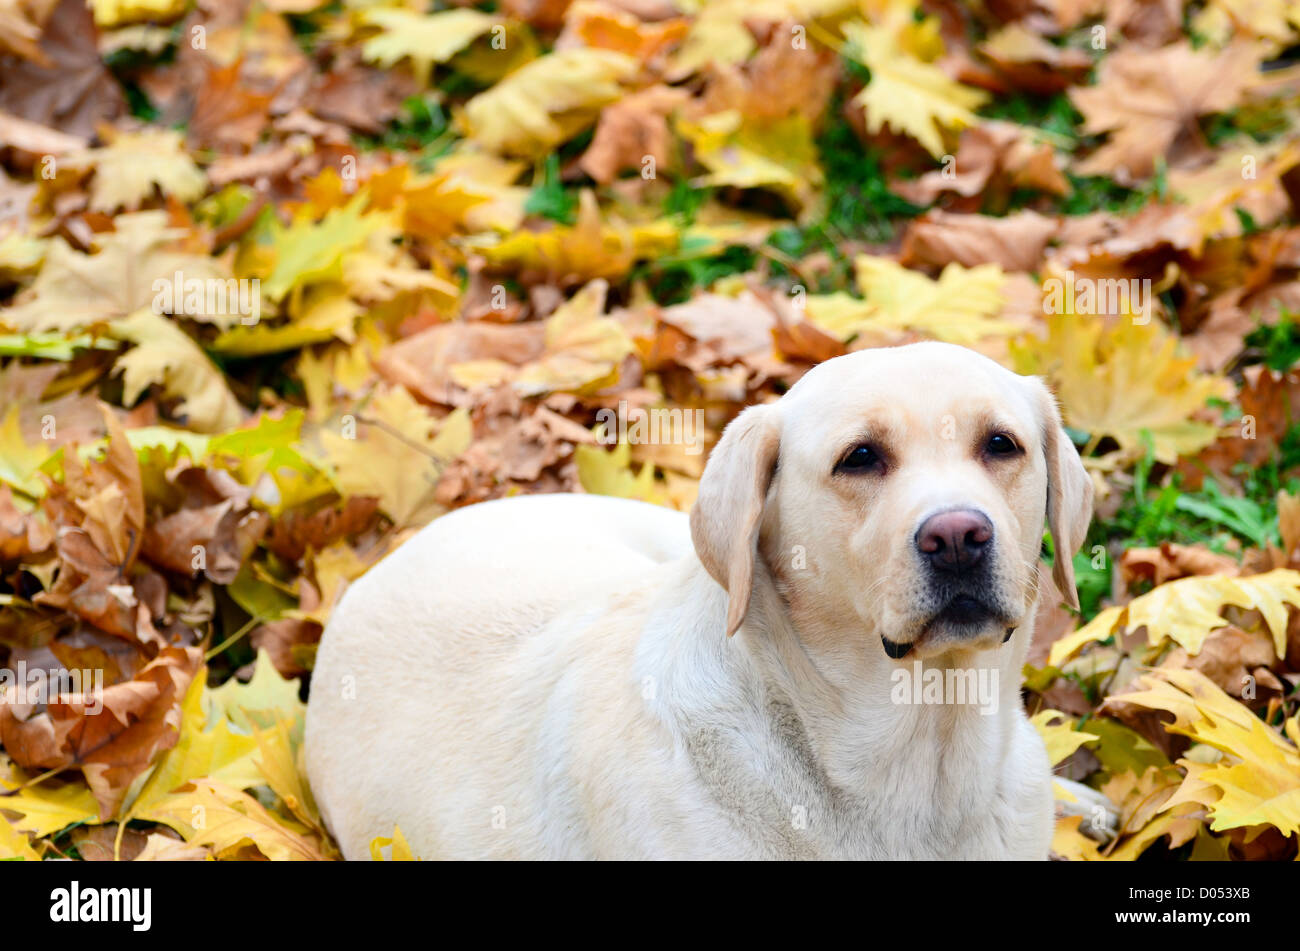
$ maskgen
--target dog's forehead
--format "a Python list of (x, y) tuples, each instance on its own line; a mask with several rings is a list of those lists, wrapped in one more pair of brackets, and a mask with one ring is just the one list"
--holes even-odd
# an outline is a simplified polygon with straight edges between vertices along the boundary
[(952, 344), (926, 343), (860, 351), (822, 363), (803, 377), (781, 401), (787, 431), (818, 438), (843, 428), (866, 425), (874, 416), (887, 425), (931, 428), (950, 416), (959, 425), (967, 419), (998, 419), (1033, 428), (1037, 417), (1034, 395), (1027, 378), (1018, 376), (981, 354)]

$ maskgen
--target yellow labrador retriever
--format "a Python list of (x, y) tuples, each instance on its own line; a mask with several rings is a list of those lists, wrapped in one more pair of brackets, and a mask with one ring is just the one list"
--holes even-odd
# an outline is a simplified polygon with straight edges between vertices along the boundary
[(1044, 522), (1054, 536), (1056, 585), (1074, 599), (1071, 554), (1080, 547), (1091, 515), (1091, 484), (1044, 385), (956, 345), (925, 343), (856, 353), (816, 366), (776, 403), (748, 408), (728, 427), (709, 460), (691, 518), (642, 503), (582, 495), (529, 497), (475, 505), (437, 520), (349, 588), (324, 634), (312, 684), (306, 729), (306, 766), (315, 795), (347, 859), (367, 858), (371, 841), (399, 827), (422, 858), (849, 858), (910, 859), (1046, 858), (1051, 837), (1052, 795), (1046, 750), (1021, 710), (1019, 675), (1032, 632)]

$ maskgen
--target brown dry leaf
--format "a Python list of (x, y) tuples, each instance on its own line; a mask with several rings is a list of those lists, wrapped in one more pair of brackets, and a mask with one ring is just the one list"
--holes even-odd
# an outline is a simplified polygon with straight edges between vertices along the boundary
[(115, 822), (96, 826), (81, 826), (74, 829), (71, 834), (72, 843), (84, 861), (135, 861), (145, 851), (148, 840), (152, 837), (133, 829), (125, 829), (115, 859), (115, 844), (117, 846), (118, 826)]
[[(607, 184), (623, 171), (631, 169), (643, 173), (659, 174), (672, 168), (672, 138), (667, 116), (690, 100), (685, 90), (656, 84), (606, 107), (602, 112), (591, 144), (579, 161), (579, 166), (598, 183)], [(653, 160), (653, 164), (647, 164), (647, 158)]]
[(257, 142), (269, 121), (268, 111), (274, 95), (250, 90), (241, 80), (242, 60), (237, 60), (226, 66), (212, 65), (208, 67), (206, 79), (199, 88), (188, 129), (188, 139), (192, 146), (213, 148), (223, 151), (240, 151), (249, 149)]
[[(194, 647), (166, 647), (130, 681), (104, 687), (102, 697), (92, 701), (81, 695), (64, 695), (46, 705), (42, 712), (34, 712), (29, 705), (0, 704), (0, 742), (15, 762), (27, 769), (80, 768), (99, 805), (101, 819), (115, 814), (132, 782), (152, 765), (155, 755), (176, 744), (179, 734), (181, 702), (192, 678), (202, 665), (202, 651)], [(103, 706), (99, 713), (91, 712), (97, 704)]]
[(1199, 671), (1232, 696), (1242, 698), (1249, 685), (1253, 694), (1262, 688), (1281, 689), (1281, 685), (1268, 669), (1277, 659), (1272, 641), (1266, 632), (1258, 630), (1245, 631), (1235, 626), (1228, 626), (1212, 632), (1205, 640), (1196, 655), (1189, 655), (1185, 649), (1178, 648), (1170, 653), (1161, 666), (1167, 668), (1188, 668)]
[(1238, 574), (1240, 569), (1236, 561), (1230, 557), (1212, 552), (1201, 546), (1165, 542), (1156, 548), (1134, 548), (1126, 550), (1120, 560), (1120, 570), (1125, 583), (1131, 587), (1135, 581), (1148, 582), (1154, 587), (1179, 578), (1195, 575)]
[(1204, 449), (1196, 459), (1197, 466), (1190, 467), (1193, 472), (1202, 466), (1223, 478), (1231, 478), (1234, 469), (1241, 464), (1253, 468), (1264, 464), (1275, 456), (1289, 427), (1300, 418), (1300, 375), (1292, 372), (1282, 373), (1261, 365), (1245, 368), (1243, 375), (1243, 384), (1235, 399), (1242, 416), (1212, 444)]
[(900, 182), (892, 187), (894, 191), (915, 204), (929, 204), (946, 192), (973, 199), (990, 189), (1007, 194), (1014, 188), (1031, 188), (1058, 195), (1069, 194), (1070, 186), (1061, 169), (1063, 163), (1049, 143), (1035, 141), (1025, 129), (1011, 123), (992, 121), (962, 130), (957, 151), (950, 164), (911, 181)]
[(1021, 24), (1012, 23), (992, 35), (977, 48), (995, 65), (999, 75), (1015, 88), (1041, 95), (1050, 95), (1060, 92), (1084, 79), (1092, 66), (1092, 60), (1084, 51), (1055, 45)]
[(663, 19), (657, 22), (647, 22), (633, 14), (601, 0), (577, 0), (568, 7), (564, 17), (565, 29), (555, 43), (557, 50), (581, 46), (610, 50), (628, 55), (644, 63), (660, 60), (684, 39), (689, 29), (689, 21), (682, 18)]
[(1217, 54), (1192, 48), (1185, 40), (1155, 51), (1126, 46), (1111, 53), (1101, 62), (1096, 86), (1072, 88), (1070, 98), (1085, 118), (1084, 131), (1091, 134), (1110, 133), (1110, 139), (1088, 158), (1075, 166), (1084, 175), (1112, 175), (1123, 184), (1151, 176), (1156, 158), (1166, 156), (1172, 164), (1190, 150), (1188, 138), (1198, 117), (1235, 108), (1257, 80), (1260, 50), (1242, 43)]
[(1057, 231), (1057, 221), (1028, 209), (1005, 217), (956, 214), (940, 211), (932, 211), (913, 222), (906, 232), (900, 254), (900, 263), (909, 267), (938, 269), (955, 262), (965, 267), (973, 267), (983, 264), (996, 264), (1006, 271), (1034, 271), (1039, 269), (1046, 247)]
[(91, 12), (82, 0), (60, 0), (41, 36), (40, 51), (45, 63), (35, 59), (0, 58), (0, 110), (84, 139), (91, 138), (99, 123), (117, 118), (124, 111), (125, 101), (119, 86), (102, 62), (97, 45), (97, 32)]
[(269, 526), (269, 516), (250, 507), (251, 492), (238, 485), (223, 472), (191, 468), (167, 475), (170, 480), (190, 496), (185, 506), (169, 514), (155, 513), (143, 533), (142, 554), (160, 568), (191, 577), (201, 574), (217, 584), (231, 584)]
[(431, 402), (447, 405), (466, 405), (465, 388), (453, 380), (452, 367), (491, 360), (517, 368), (540, 357), (544, 349), (544, 327), (538, 323), (500, 325), (481, 322), (454, 322), (432, 327), (385, 348), (375, 362), (376, 369), (391, 382), (401, 384)]

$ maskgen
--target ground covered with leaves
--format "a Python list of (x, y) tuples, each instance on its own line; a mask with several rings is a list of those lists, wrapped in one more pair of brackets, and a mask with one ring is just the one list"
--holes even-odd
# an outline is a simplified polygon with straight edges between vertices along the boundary
[[(603, 408), (703, 410), (706, 446), (744, 405), (777, 397), (813, 364), (850, 350), (930, 338), (964, 344), (1050, 382), (1097, 488), (1097, 518), (1076, 561), (1081, 617), (1044, 598), (1024, 695), (1060, 774), (1100, 788), (1121, 810), (1117, 835), (1102, 843), (1062, 817), (1053, 850), (1068, 859), (1294, 859), (1300, 837), (1300, 334), (1291, 317), (1300, 306), (1299, 8), (1295, 3), (1161, 0), (507, 0), (479, 5), (373, 0), (0, 0), (0, 678), (0, 858), (335, 858), (297, 764), (306, 694), (320, 630), (345, 586), (430, 519), (458, 506), (523, 492), (588, 491), (689, 508), (706, 455), (685, 444), (605, 444), (594, 424)], [(18, 673), (96, 671), (103, 688), (24, 694)]]

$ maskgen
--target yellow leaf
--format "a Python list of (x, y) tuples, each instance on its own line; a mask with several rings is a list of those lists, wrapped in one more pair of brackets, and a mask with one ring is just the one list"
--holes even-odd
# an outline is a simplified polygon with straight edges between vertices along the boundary
[(1051, 848), (1052, 852), (1068, 860), (1079, 861), (1095, 861), (1101, 858), (1097, 843), (1079, 831), (1079, 827), (1084, 817), (1079, 815), (1069, 815), (1059, 818), (1056, 822)]
[(666, 492), (655, 483), (653, 465), (646, 462), (635, 476), (630, 469), (630, 446), (625, 442), (620, 442), (608, 452), (601, 447), (581, 445), (575, 447), (575, 459), (581, 484), (585, 491), (595, 494), (633, 499), (667, 506), (669, 502)]
[(625, 356), (635, 351), (635, 345), (621, 324), (603, 315), (608, 285), (603, 279), (591, 282), (553, 313), (545, 322), (545, 352), (542, 358), (523, 367), (514, 380), (514, 386), (523, 396), (533, 396), (558, 390), (582, 393), (616, 382), (619, 364)]
[(1113, 697), (1117, 701), (1173, 713), (1176, 721), (1165, 728), (1217, 749), (1226, 755), (1213, 764), (1196, 764), (1184, 759), (1179, 763), (1188, 770), (1188, 777), (1171, 802), (1192, 804), (1206, 801), (1205, 787), (1214, 787), (1219, 797), (1209, 806), (1212, 830), (1271, 825), (1287, 836), (1300, 832), (1300, 751), (1197, 670), (1161, 669), (1138, 679), (1139, 690)]
[(299, 217), (289, 227), (278, 232), (275, 240), (276, 256), (274, 268), (264, 283), (263, 290), (270, 299), (278, 301), (295, 287), (312, 282), (339, 279), (344, 255), (363, 246), (376, 230), (392, 227), (388, 217), (382, 214), (363, 214), (369, 195), (360, 192), (344, 207), (330, 210), (318, 224), (308, 217)]
[(300, 306), (294, 307), (289, 322), (276, 325), (263, 322), (251, 326), (240, 325), (222, 333), (211, 345), (215, 351), (245, 356), (300, 349), (312, 344), (338, 339), (350, 344), (355, 338), (355, 321), (363, 309), (336, 284), (315, 285), (305, 293)]
[(253, 674), (248, 683), (241, 683), (233, 678), (207, 692), (214, 716), (223, 717), (247, 732), (272, 728), (281, 720), (292, 722), (303, 722), (306, 706), (299, 698), (299, 682), (281, 677), (265, 649), (259, 649)]
[[(179, 272), (185, 281), (227, 280), (229, 275), (215, 259), (171, 249), (174, 242), (186, 234), (185, 230), (167, 227), (167, 214), (159, 210), (116, 215), (113, 232), (95, 235), (93, 255), (74, 250), (61, 238), (52, 238), (43, 266), (32, 284), (17, 303), (5, 312), (4, 323), (25, 332), (74, 329), (96, 323), (106, 323), (132, 314), (143, 308), (153, 308), (163, 282), (172, 283)], [(196, 315), (194, 319), (219, 324), (237, 321), (240, 315), (232, 314)]]
[(121, 828), (125, 828), (125, 819), (147, 817), (176, 790), (194, 780), (206, 778), (218, 780), (240, 790), (260, 784), (264, 780), (253, 759), (258, 744), (252, 736), (231, 733), (224, 718), (219, 718), (210, 729), (205, 729), (206, 717), (202, 703), (206, 692), (206, 668), (193, 678), (182, 705), (180, 734), (176, 745), (163, 755), (127, 811)]
[(491, 29), (497, 20), (485, 13), (469, 9), (454, 9), (428, 14), (418, 14), (404, 9), (369, 9), (363, 13), (362, 22), (368, 25), (381, 27), (382, 33), (366, 41), (362, 49), (364, 59), (389, 68), (404, 57), (410, 59), (417, 78), (427, 83), (434, 63), (444, 63), (454, 55)]
[(315, 801), (298, 765), (295, 753), (296, 746), (291, 736), (290, 723), (280, 719), (271, 730), (257, 730), (256, 739), (260, 754), (257, 765), (271, 789), (299, 821), (316, 831), (325, 842), (323, 827)]
[(1087, 643), (1103, 640), (1114, 632), (1124, 611), (1123, 607), (1109, 607), (1100, 612), (1089, 622), (1071, 634), (1058, 639), (1051, 647), (1048, 663), (1052, 666), (1059, 666), (1075, 654)]
[(90, 0), (96, 25), (102, 28), (109, 28), (131, 23), (148, 22), (166, 22), (179, 17), (189, 8), (189, 0)]
[(845, 340), (869, 330), (895, 334), (906, 330), (917, 331), (940, 340), (968, 345), (985, 337), (1013, 332), (1016, 326), (997, 318), (1003, 303), (1004, 276), (999, 266), (990, 263), (967, 269), (953, 262), (945, 267), (937, 281), (885, 258), (860, 255), (855, 262), (857, 285), (864, 298), (859, 301), (842, 294), (808, 297), (809, 320), (826, 332)]
[[(1076, 730), (1074, 721), (1059, 711), (1048, 709), (1037, 714), (1029, 720), (1038, 731), (1047, 749), (1049, 760), (1054, 767), (1088, 742), (1100, 739), (1097, 735)], [(1057, 720), (1065, 721), (1059, 724), (1052, 722)]]
[(134, 210), (153, 195), (154, 186), (158, 187), (164, 197), (172, 197), (185, 204), (202, 196), (207, 186), (207, 178), (183, 149), (181, 133), (169, 130), (148, 129), (139, 133), (118, 133), (108, 145), (70, 156), (64, 161), (71, 167), (94, 167), (95, 175), (91, 190), (91, 206), (93, 210), (110, 213), (123, 208)]
[(211, 847), (219, 858), (234, 858), (243, 847), (254, 846), (270, 860), (320, 861), (327, 858), (316, 839), (300, 828), (298, 823), (278, 819), (255, 799), (247, 794), (217, 781), (199, 778), (192, 783), (193, 789), (172, 794), (154, 807), (145, 818), (164, 823), (175, 829), (191, 844)]
[[(50, 835), (78, 822), (98, 822), (98, 803), (86, 784), (79, 779), (65, 782), (47, 781), (25, 788), (20, 792), (0, 798), (0, 811), (18, 816), (11, 821), (14, 828), (40, 838)], [(13, 790), (22, 785), (26, 778), (21, 772), (13, 768), (7, 757), (0, 753), (0, 789)], [(0, 823), (5, 823), (4, 817), (0, 815)]]
[(495, 266), (521, 270), (538, 270), (564, 281), (622, 277), (640, 260), (660, 257), (678, 249), (679, 235), (675, 224), (665, 220), (642, 224), (627, 225), (604, 220), (595, 197), (591, 191), (585, 190), (580, 194), (578, 219), (573, 227), (560, 226), (544, 231), (519, 231), (498, 242), (476, 242), (470, 245)]
[(900, 49), (889, 31), (858, 22), (845, 24), (843, 34), (860, 52), (864, 63), (871, 70), (871, 79), (853, 101), (865, 108), (868, 131), (876, 135), (887, 124), (895, 131), (912, 137), (937, 159), (945, 153), (941, 129), (959, 130), (979, 121), (973, 110), (988, 100), (985, 93), (953, 81), (937, 66), (922, 61)]
[(342, 494), (378, 496), (381, 509), (402, 526), (418, 519), (421, 523), (436, 514), (431, 508), (433, 490), (445, 465), (468, 447), (470, 431), (467, 409), (456, 409), (441, 425), (438, 438), (430, 435), (438, 422), (403, 387), (391, 387), (380, 392), (356, 422), (355, 439), (347, 432), (322, 431), (321, 442)]
[(633, 58), (611, 51), (580, 48), (552, 53), (526, 64), (465, 104), (464, 117), (468, 136), (496, 152), (538, 158), (593, 122), (600, 107), (623, 95), (622, 83), (632, 80), (640, 66)]
[(1054, 382), (1067, 424), (1090, 434), (1094, 441), (1110, 435), (1128, 455), (1144, 453), (1143, 429), (1150, 433), (1156, 460), (1172, 466), (1180, 456), (1193, 454), (1216, 440), (1216, 427), (1190, 419), (1193, 413), (1203, 408), (1210, 397), (1231, 398), (1233, 386), (1223, 378), (1195, 371), (1196, 357), (1177, 355), (1178, 340), (1154, 318), (1144, 325), (1127, 318), (1080, 317), (1069, 313), (1047, 317), (1048, 338), (1031, 337), (1010, 347), (1018, 372), (1046, 375)]
[[(395, 825), (393, 837), (377, 837), (370, 843), (370, 853), (373, 861), (419, 861), (412, 852), (399, 827)], [(391, 845), (390, 857), (386, 859), (383, 850)]]
[(125, 403), (129, 405), (150, 385), (160, 384), (167, 396), (181, 399), (177, 410), (188, 427), (200, 432), (218, 432), (238, 427), (244, 416), (244, 411), (227, 386), (223, 375), (198, 346), (172, 319), (158, 315), (148, 310), (140, 310), (131, 316), (115, 322), (111, 329), (114, 336), (137, 345), (118, 360), (114, 371), (123, 375)]
[(1121, 628), (1132, 630), (1145, 626), (1151, 646), (1158, 646), (1167, 637), (1195, 656), (1211, 632), (1231, 623), (1220, 614), (1227, 605), (1260, 611), (1271, 634), (1279, 658), (1285, 657), (1287, 645), (1287, 620), (1289, 607), (1300, 607), (1300, 572), (1288, 569), (1278, 569), (1264, 574), (1241, 577), (1209, 575), (1188, 577), (1165, 583), (1136, 598), (1126, 606), (1108, 608), (1081, 629), (1053, 644), (1048, 663), (1058, 665), (1088, 642), (1103, 639)]
[(32, 848), (28, 837), (19, 831), (0, 815), (0, 861), (18, 859), (29, 861), (39, 861), (40, 857)]
[(805, 116), (795, 115), (773, 122), (761, 123), (748, 119), (734, 109), (708, 116), (696, 122), (680, 120), (677, 127), (694, 148), (695, 157), (710, 173), (692, 182), (698, 186), (727, 186), (768, 189), (780, 194), (795, 211), (813, 212), (824, 179), (810, 125)]
[(38, 498), (44, 494), (45, 485), (37, 476), (37, 470), (51, 454), (51, 445), (40, 443), (29, 445), (25, 441), (20, 423), (20, 413), (18, 405), (12, 405), (8, 409), (0, 426), (0, 480), (12, 486), (31, 498)]

